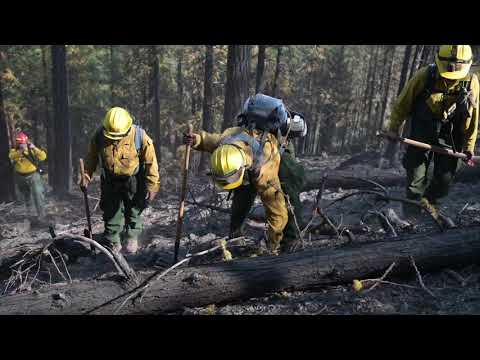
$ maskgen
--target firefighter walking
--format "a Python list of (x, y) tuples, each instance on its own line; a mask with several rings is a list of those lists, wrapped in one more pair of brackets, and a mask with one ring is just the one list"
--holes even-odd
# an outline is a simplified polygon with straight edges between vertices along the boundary
[[(409, 138), (426, 143), (465, 153), (468, 161), (474, 154), (477, 136), (479, 85), (477, 75), (470, 73), (472, 61), (472, 51), (470, 45), (441, 45), (434, 64), (421, 68), (406, 84), (393, 108), (387, 130), (398, 135), (407, 118), (411, 116)], [(447, 196), (452, 181), (462, 162), (456, 158), (432, 152), (409, 145), (402, 162), (407, 174), (406, 198), (436, 206), (441, 198)], [(403, 212), (406, 217), (414, 217), (418, 215), (418, 207), (406, 205)], [(386, 157), (392, 160), (395, 145), (392, 141), (387, 148)], [(427, 179), (429, 166), (433, 162), (433, 179)]]
[[(32, 143), (24, 132), (20, 132), (16, 137), (16, 148), (10, 150), (9, 154), (9, 158), (14, 167), (15, 173), (15, 180), (17, 192), (20, 198), (22, 198), (25, 204), (28, 216), (31, 217), (34, 223), (42, 224), (45, 220), (45, 207), (44, 188), (40, 172), (39, 163), (46, 160), (47, 156), (46, 152), (38, 148)], [(33, 214), (32, 204), (33, 202), (36, 212), (36, 218)]]
[(103, 212), (104, 228), (103, 240), (106, 245), (118, 252), (122, 250), (122, 236), (125, 247), (125, 252), (131, 254), (136, 253), (138, 249), (138, 238), (143, 229), (142, 213), (149, 203), (153, 201), (160, 188), (158, 165), (153, 142), (143, 129), (133, 123), (131, 115), (123, 108), (115, 107), (108, 111), (104, 119), (103, 126), (95, 134), (90, 143), (85, 162), (85, 173), (79, 185), (86, 188), (91, 181), (94, 172), (99, 166), (101, 173), (101, 194), (100, 207)]

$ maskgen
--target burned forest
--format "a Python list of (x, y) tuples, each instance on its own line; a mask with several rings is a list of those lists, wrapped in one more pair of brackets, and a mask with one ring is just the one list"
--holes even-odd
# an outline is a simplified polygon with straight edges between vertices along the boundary
[(480, 160), (477, 151), (480, 46), (451, 45), (0, 45), (0, 315), (389, 315), (398, 314), (421, 315), (480, 314)]

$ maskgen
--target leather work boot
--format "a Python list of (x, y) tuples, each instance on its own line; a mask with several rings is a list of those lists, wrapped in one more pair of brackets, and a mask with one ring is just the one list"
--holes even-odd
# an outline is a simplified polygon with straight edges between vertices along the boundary
[(125, 249), (125, 252), (128, 254), (135, 254), (138, 250), (138, 241), (136, 238), (132, 238), (127, 240), (127, 245)]
[(300, 248), (301, 248), (301, 244), (299, 242), (296, 238), (288, 238), (284, 237), (282, 240), (280, 247), (280, 252), (283, 253), (290, 253), (295, 251)]
[(113, 252), (117, 252), (118, 254), (122, 249), (122, 245), (119, 243), (113, 243), (115, 244), (111, 244), (110, 247), (111, 248)]

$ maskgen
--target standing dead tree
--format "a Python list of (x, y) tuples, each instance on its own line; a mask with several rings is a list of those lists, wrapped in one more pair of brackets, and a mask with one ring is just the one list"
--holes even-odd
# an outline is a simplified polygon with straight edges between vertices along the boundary
[(0, 202), (8, 202), (15, 199), (14, 182), (12, 168), (8, 157), (10, 148), (10, 144), (12, 144), (11, 133), (10, 133), (7, 119), (4, 108), (3, 89), (3, 76), (4, 64), (6, 60), (6, 55), (0, 50), (0, 176), (3, 186), (0, 187)]
[(223, 130), (234, 125), (235, 119), (248, 95), (249, 83), (249, 74), (250, 54), (249, 45), (229, 45), (228, 49), (227, 72), (227, 78), (225, 88), (225, 103), (223, 123), (222, 128)]

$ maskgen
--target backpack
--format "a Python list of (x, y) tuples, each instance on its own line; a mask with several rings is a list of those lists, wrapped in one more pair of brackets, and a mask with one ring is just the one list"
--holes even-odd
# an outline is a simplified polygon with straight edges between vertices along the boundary
[[(140, 126), (136, 125), (131, 125), (135, 130), (135, 137), (134, 142), (136, 151), (140, 161), (139, 168), (135, 171), (135, 175), (137, 174), (144, 164), (143, 163), (144, 161), (141, 150), (142, 149), (143, 139), (145, 131)], [(101, 128), (96, 132), (95, 142), (98, 149), (103, 149), (104, 145), (104, 141), (103, 128)], [(105, 173), (103, 165), (103, 160), (102, 151), (98, 151), (98, 158), (100, 166), (102, 170), (102, 174), (106, 174)]]
[(26, 155), (26, 158), (35, 166), (37, 170), (36, 170), (39, 174), (43, 174), (44, 171), (40, 164), (40, 162), (32, 153), (30, 147), (27, 146), (27, 149), (28, 155)]
[(270, 132), (274, 134), (286, 125), (288, 117), (288, 113), (282, 100), (261, 94), (256, 95), (248, 98), (244, 105), (241, 113), (238, 117), (240, 126), (245, 126), (250, 129), (254, 128), (261, 131)]

